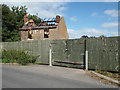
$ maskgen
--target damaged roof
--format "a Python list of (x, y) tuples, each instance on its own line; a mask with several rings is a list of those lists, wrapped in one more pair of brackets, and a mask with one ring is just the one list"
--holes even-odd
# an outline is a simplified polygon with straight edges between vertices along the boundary
[(43, 21), (38, 24), (40, 25), (36, 25), (34, 21), (32, 19), (26, 22), (22, 28), (19, 28), (19, 30), (29, 30), (42, 29), (52, 29), (57, 27), (58, 25), (58, 23), (56, 23), (56, 18), (51, 18), (47, 19), (41, 20)]

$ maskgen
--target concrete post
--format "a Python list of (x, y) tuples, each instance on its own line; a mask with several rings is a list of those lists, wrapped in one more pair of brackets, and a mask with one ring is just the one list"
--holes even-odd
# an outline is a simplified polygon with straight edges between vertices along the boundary
[(50, 44), (49, 56), (49, 66), (52, 66), (52, 49)]
[(85, 66), (85, 70), (88, 70), (88, 51), (86, 51), (85, 56), (85, 63), (86, 61)]

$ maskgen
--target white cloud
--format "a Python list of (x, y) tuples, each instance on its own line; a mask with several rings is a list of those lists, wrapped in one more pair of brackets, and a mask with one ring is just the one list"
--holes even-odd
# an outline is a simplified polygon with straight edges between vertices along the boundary
[(98, 13), (96, 12), (92, 13), (91, 16), (93, 16), (93, 17), (98, 15)]
[(91, 36), (95, 36), (97, 37), (101, 35), (109, 36), (107, 35), (117, 36), (118, 34), (118, 32), (116, 31), (103, 30), (99, 30), (94, 28), (85, 28), (78, 30), (68, 29), (68, 33), (70, 38), (72, 39), (77, 38), (79, 38), (84, 35)]
[(71, 0), (1, 0), (1, 2), (69, 2), (73, 0)]
[(56, 16), (57, 15), (63, 16), (66, 15), (62, 12), (67, 9), (65, 1), (64, 3), (62, 2), (57, 3), (59, 2), (11, 2), (7, 3), (9, 2), (4, 2), (4, 4), (6, 4), (11, 7), (14, 6), (22, 6), (20, 5), (24, 6), (25, 4), (28, 9), (28, 13), (36, 15), (34, 14), (38, 13), (38, 16), (44, 18), (51, 18)]
[(117, 17), (118, 15), (118, 11), (114, 9), (110, 9), (112, 10), (105, 10), (104, 13), (112, 17)]
[(97, 12), (93, 12), (91, 15), (92, 17), (103, 18), (105, 16), (100, 16)]
[(74, 16), (69, 18), (71, 19), (69, 20), (73, 21), (77, 21), (77, 18)]
[(1, 0), (1, 2), (119, 2), (119, 0)]
[(60, 7), (59, 10), (62, 11), (63, 11), (67, 9), (67, 7)]
[(119, 2), (119, 0), (103, 0), (106, 2)]
[(106, 22), (108, 23), (103, 23), (102, 26), (103, 27), (107, 28), (118, 27), (118, 22)]

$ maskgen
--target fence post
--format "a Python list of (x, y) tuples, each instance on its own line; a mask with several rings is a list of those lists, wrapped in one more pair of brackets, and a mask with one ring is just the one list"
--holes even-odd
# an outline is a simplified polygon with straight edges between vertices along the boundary
[(50, 43), (50, 45), (49, 56), (49, 66), (52, 66), (52, 47)]
[(85, 66), (85, 70), (88, 70), (88, 51), (85, 51), (85, 63), (86, 61)]
[(86, 39), (85, 37), (84, 44), (84, 59), (83, 57), (84, 61), (83, 59), (84, 66), (85, 67), (83, 67), (85, 71), (86, 67)]

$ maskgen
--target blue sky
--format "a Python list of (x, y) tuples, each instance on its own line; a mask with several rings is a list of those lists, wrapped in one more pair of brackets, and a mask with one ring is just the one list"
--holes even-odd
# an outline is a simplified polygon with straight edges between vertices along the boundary
[(66, 17), (65, 18), (65, 20), (67, 28), (69, 35), (70, 38), (79, 38), (84, 35), (92, 36), (96, 36), (97, 37), (101, 35), (110, 36), (117, 36), (118, 34), (118, 3), (116, 2), (54, 2), (56, 3), (50, 2), (18, 2), (20, 3), (14, 2), (3, 2), (6, 4), (11, 7), (14, 5), (17, 6), (26, 5), (28, 8), (28, 13), (33, 14), (39, 13), (38, 14), (38, 16), (42, 18), (44, 18), (55, 17), (58, 13), (58, 15)]

